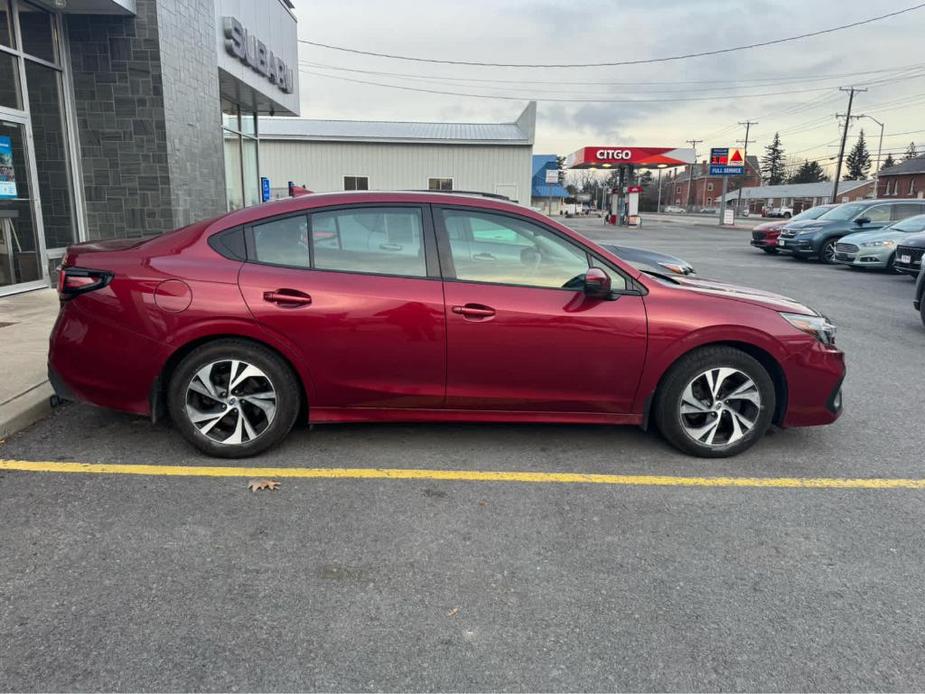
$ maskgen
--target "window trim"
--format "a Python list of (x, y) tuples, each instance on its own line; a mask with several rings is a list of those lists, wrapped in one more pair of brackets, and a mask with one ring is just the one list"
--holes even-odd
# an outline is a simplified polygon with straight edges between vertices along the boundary
[[(263, 218), (244, 224), (246, 256), (245, 262), (257, 265), (281, 268), (289, 270), (334, 273), (352, 275), (438, 281), (442, 280), (432, 217), (428, 210), (429, 205), (418, 203), (370, 203), (344, 203), (336, 205), (306, 208), (293, 212)], [(421, 212), (422, 229), (424, 245), (425, 275), (407, 275), (323, 268), (316, 267), (313, 231), (313, 215), (344, 210), (353, 210), (363, 208), (417, 209)], [(309, 267), (297, 266), (267, 262), (257, 259), (253, 236), (253, 227), (268, 223), (304, 215), (307, 220), (309, 247)]]
[(577, 290), (563, 287), (555, 287), (462, 279), (457, 277), (450, 247), (448, 234), (443, 221), (442, 211), (446, 210), (495, 215), (533, 224), (560, 239), (576, 247), (585, 253), (589, 269), (596, 261), (624, 280), (624, 288), (612, 290), (613, 295), (642, 295), (647, 293), (643, 286), (610, 261), (578, 241), (554, 228), (534, 219), (506, 211), (461, 205), (442, 204), (430, 205), (433, 218), (433, 227), (435, 232), (438, 250), (438, 254), (444, 282), (448, 282), (529, 289), (538, 289), (563, 292), (576, 293)]

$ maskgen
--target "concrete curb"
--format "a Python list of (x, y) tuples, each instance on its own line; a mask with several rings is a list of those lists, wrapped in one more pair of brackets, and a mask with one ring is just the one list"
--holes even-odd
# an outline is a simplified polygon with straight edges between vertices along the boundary
[(50, 398), (55, 393), (47, 380), (0, 404), (0, 439), (5, 438), (23, 429), (45, 417), (51, 412)]

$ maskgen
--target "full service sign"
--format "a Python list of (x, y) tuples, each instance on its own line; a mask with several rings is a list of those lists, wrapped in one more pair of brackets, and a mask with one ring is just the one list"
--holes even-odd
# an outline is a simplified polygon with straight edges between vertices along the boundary
[(740, 148), (712, 148), (711, 151), (709, 173), (712, 176), (732, 176), (743, 175), (745, 172), (745, 167), (744, 150)]
[(0, 199), (13, 199), (17, 197), (17, 192), (11, 138), (8, 136), (0, 136)]
[(292, 92), (294, 83), (292, 69), (260, 40), (252, 34), (235, 17), (224, 17), (222, 21), (226, 51), (256, 72), (264, 76), (272, 83), (276, 84), (280, 90), (288, 94)]

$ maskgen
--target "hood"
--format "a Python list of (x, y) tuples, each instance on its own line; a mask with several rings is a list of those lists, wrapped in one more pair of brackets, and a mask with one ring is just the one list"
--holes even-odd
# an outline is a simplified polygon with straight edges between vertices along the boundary
[(905, 238), (910, 234), (899, 231), (895, 231), (888, 229), (879, 229), (870, 231), (853, 233), (846, 236), (841, 239), (842, 242), (858, 245), (862, 243), (875, 241), (888, 240), (897, 240)]
[(820, 315), (815, 310), (795, 300), (785, 296), (762, 290), (711, 280), (691, 277), (671, 276), (670, 280), (665, 280), (681, 291), (691, 291), (724, 298), (741, 301), (773, 310), (809, 315)]
[(925, 248), (925, 232), (917, 232), (917, 233), (905, 235), (903, 239), (898, 243), (901, 245), (906, 247)]
[(765, 222), (758, 225), (753, 228), (753, 230), (758, 231), (767, 231), (780, 229), (787, 225), (787, 221), (782, 220), (781, 221)]
[(833, 220), (814, 219), (816, 220), (803, 220), (787, 224), (785, 228), (788, 230), (792, 230), (798, 232), (810, 228), (821, 228), (840, 224), (843, 222)]

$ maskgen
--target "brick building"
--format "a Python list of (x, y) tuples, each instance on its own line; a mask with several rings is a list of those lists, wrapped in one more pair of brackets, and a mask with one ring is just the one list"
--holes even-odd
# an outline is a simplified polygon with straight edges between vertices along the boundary
[[(663, 204), (690, 207), (694, 209), (718, 207), (722, 196), (723, 176), (709, 176), (709, 163), (705, 160), (700, 163), (685, 167), (675, 175), (668, 177), (663, 184), (665, 188), (662, 198)], [(742, 176), (728, 177), (727, 191), (736, 190), (740, 187), (761, 185), (758, 158), (749, 154), (746, 159), (746, 174)]]
[(925, 154), (924, 154), (883, 170), (879, 174), (878, 197), (885, 198), (895, 197), (900, 198), (925, 198)]
[(260, 202), (258, 114), (299, 115), (297, 24), (290, 0), (0, 0), (0, 295), (46, 286), (67, 245), (76, 241), (155, 234), (235, 208)]

